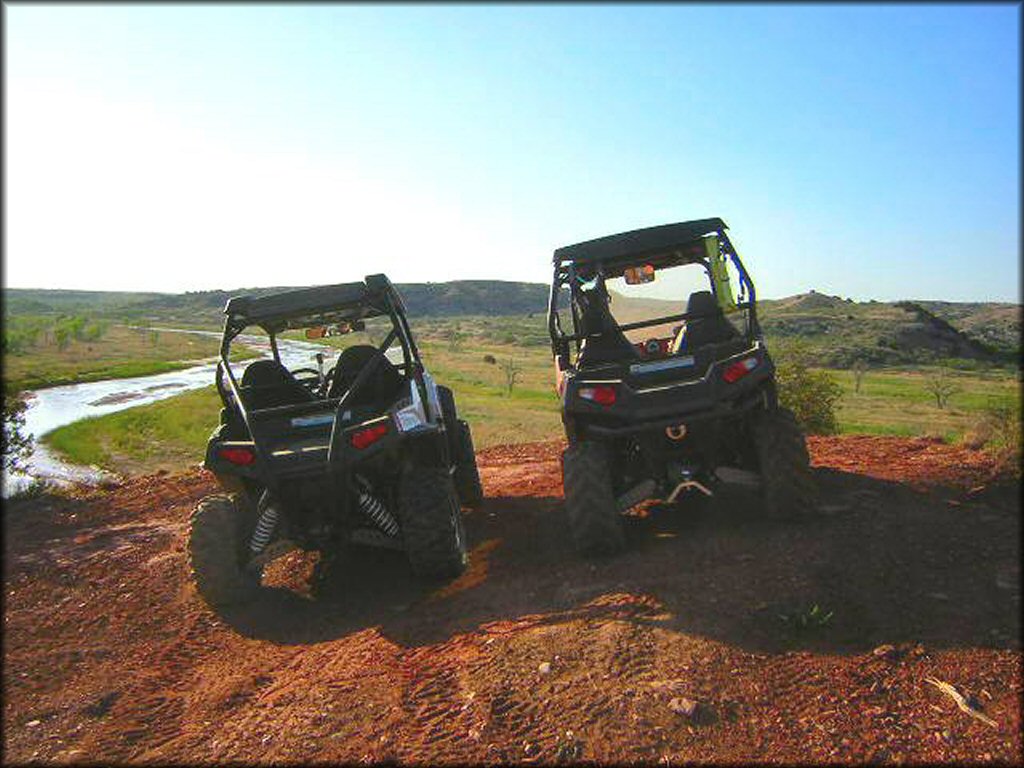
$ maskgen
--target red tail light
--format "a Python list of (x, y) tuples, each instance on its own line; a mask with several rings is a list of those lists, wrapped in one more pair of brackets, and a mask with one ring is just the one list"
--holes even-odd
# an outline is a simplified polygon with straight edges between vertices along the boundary
[(220, 458), (233, 464), (238, 465), (245, 466), (253, 464), (255, 460), (255, 451), (251, 448), (234, 446), (236, 447), (228, 447), (220, 448), (218, 452)]
[(353, 433), (350, 438), (351, 445), (357, 449), (362, 450), (368, 447), (386, 435), (389, 430), (386, 422), (382, 422), (378, 424), (358, 431)]
[(758, 361), (756, 357), (748, 357), (731, 364), (725, 369), (722, 375), (723, 380), (728, 383), (733, 383), (746, 375), (758, 366)]
[(580, 389), (578, 394), (580, 398), (591, 401), (603, 406), (611, 406), (617, 401), (617, 391), (615, 387), (610, 385), (598, 385), (593, 387), (585, 387)]

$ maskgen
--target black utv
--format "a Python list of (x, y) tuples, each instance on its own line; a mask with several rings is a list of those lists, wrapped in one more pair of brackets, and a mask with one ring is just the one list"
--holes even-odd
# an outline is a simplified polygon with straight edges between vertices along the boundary
[[(373, 275), (360, 282), (292, 290), (269, 295), (232, 297), (228, 302), (215, 382), (224, 408), (208, 444), (203, 467), (214, 473), (228, 494), (204, 498), (192, 515), (189, 545), (192, 569), (200, 594), (214, 607), (254, 596), (266, 562), (294, 548), (319, 551), (330, 558), (352, 543), (404, 550), (416, 574), (430, 578), (453, 578), (465, 568), (467, 557), (460, 505), (476, 506), (483, 497), (468, 424), (458, 418), (451, 390), (437, 385), (425, 368), (414, 341), (400, 296), (385, 275)], [(249, 363), (238, 379), (229, 361), (231, 343), (247, 328), (263, 329), (273, 356)], [(343, 347), (334, 365), (325, 370), (324, 355), (333, 349), (302, 342), (316, 367), (300, 365), (289, 370), (282, 360), (280, 336), (290, 331), (320, 344), (338, 342)], [(369, 336), (365, 321), (374, 319), (383, 338), (379, 344), (349, 343)]]
[(585, 554), (612, 553), (625, 545), (621, 514), (651, 498), (673, 503), (684, 494), (713, 494), (717, 482), (728, 481), (760, 487), (768, 511), (778, 515), (797, 514), (811, 508), (813, 491), (804, 437), (791, 412), (779, 406), (774, 368), (757, 321), (754, 286), (729, 239), (723, 220), (712, 218), (630, 231), (560, 248), (554, 252), (554, 277), (550, 293), (548, 319), (568, 447), (563, 454), (563, 481), (568, 517), (577, 548)]

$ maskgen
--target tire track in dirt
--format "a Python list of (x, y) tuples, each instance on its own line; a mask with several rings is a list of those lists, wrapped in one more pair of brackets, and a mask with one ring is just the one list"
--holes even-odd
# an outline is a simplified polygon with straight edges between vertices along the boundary
[(211, 644), (209, 617), (201, 614), (185, 617), (186, 627), (165, 643), (147, 663), (147, 672), (131, 682), (91, 740), (82, 746), (91, 753), (102, 754), (115, 761), (132, 759), (160, 753), (163, 747), (181, 736), (186, 704), (185, 699), (191, 689), (195, 663), (199, 658), (217, 652)]
[[(463, 762), (480, 759), (485, 753), (484, 741), (498, 733), (515, 737), (527, 731), (539, 721), (533, 702), (517, 698), (511, 686), (498, 684), (497, 691), (486, 670), (493, 666), (502, 634), (462, 634), (436, 646), (426, 646), (402, 652), (397, 660), (401, 682), (401, 707), (404, 717), (398, 729), (402, 747), (394, 754), (397, 759), (424, 759)], [(513, 635), (529, 630), (536, 622), (526, 621), (513, 628), (503, 627), (500, 632), (511, 631)]]
[[(349, 763), (362, 760), (413, 762), (707, 761), (948, 760), (1012, 760), (1020, 752), (1019, 624), (1005, 614), (1014, 590), (1004, 585), (1020, 549), (1007, 538), (1020, 516), (1016, 500), (1004, 512), (980, 502), (955, 509), (938, 495), (894, 495), (894, 483), (819, 471), (839, 509), (815, 526), (775, 526), (722, 505), (716, 510), (671, 509), (633, 526), (635, 549), (616, 560), (592, 565), (570, 558), (562, 537), (558, 443), (480, 451), (489, 504), (466, 520), (480, 560), (462, 583), (426, 594), (380, 565), (388, 584), (348, 583), (309, 597), (290, 577), (270, 592), (254, 621), (224, 624), (199, 600), (189, 582), (183, 524), (195, 499), (214, 488), (200, 477), (144, 479), (72, 502), (48, 502), (41, 518), (8, 517), (5, 550), (18, 559), (59, 547), (61, 560), (27, 559), (4, 576), (8, 597), (4, 679), (5, 756), (14, 761)], [(920, 681), (931, 674), (983, 699), (999, 730), (972, 721)], [(809, 599), (837, 612), (818, 634), (790, 635), (773, 614), (804, 609)], [(899, 464), (898, 443), (886, 440), (881, 471), (911, 473), (919, 462)], [(897, 649), (873, 654), (857, 634), (866, 627)], [(913, 656), (916, 635), (927, 630), (940, 651), (933, 656)], [(674, 698), (696, 701), (701, 716), (688, 717), (670, 705)], [(944, 448), (928, 445), (930, 477), (940, 471)], [(949, 600), (922, 604), (915, 592), (945, 590)], [(858, 466), (870, 465), (870, 441), (856, 441)], [(820, 445), (849, 461), (840, 439)], [(989, 626), (1013, 634), (1007, 642), (990, 640)], [(849, 502), (861, 490), (873, 491), (868, 503)]]

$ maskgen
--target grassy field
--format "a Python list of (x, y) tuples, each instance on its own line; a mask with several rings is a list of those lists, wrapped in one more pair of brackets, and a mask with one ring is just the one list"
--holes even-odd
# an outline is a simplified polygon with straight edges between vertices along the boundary
[[(444, 320), (428, 324), (417, 333), (422, 356), (438, 381), (452, 387), (461, 413), (472, 426), (476, 447), (556, 438), (562, 434), (557, 399), (552, 386), (553, 372), (548, 348), (536, 343), (525, 345), (487, 341), (486, 329), (462, 319), (457, 323), (465, 337), (453, 343), (449, 336), (453, 324)], [(856, 392), (851, 371), (831, 371), (844, 390), (838, 413), (840, 432), (909, 435), (933, 435), (954, 441), (972, 428), (992, 404), (1020, 409), (1020, 386), (1017, 378), (1004, 370), (948, 372), (960, 389), (941, 410), (924, 385), (933, 368), (869, 370), (862, 380), (860, 392)], [(185, 466), (201, 461), (206, 441), (217, 420), (220, 404), (212, 387), (64, 427), (43, 439), (75, 462), (95, 464), (118, 471), (148, 471)], [(368, 342), (367, 333), (324, 340), (336, 346)], [(515, 383), (509, 395), (505, 368), (509, 360), (517, 370)], [(535, 328), (535, 319), (521, 318), (519, 331)], [(485, 355), (494, 358), (495, 363), (485, 362)]]
[(1004, 371), (982, 372), (948, 371), (948, 376), (961, 390), (951, 395), (945, 408), (938, 408), (933, 395), (926, 389), (926, 382), (934, 368), (923, 368), (916, 370), (891, 370), (869, 371), (864, 375), (859, 393), (855, 391), (854, 378), (852, 371), (831, 371), (844, 390), (838, 412), (840, 432), (854, 433), (938, 436), (953, 441), (970, 429), (989, 407), (1009, 407), (1019, 412), (1021, 407), (1021, 390), (1018, 380)]
[[(11, 392), (74, 383), (157, 374), (189, 367), (197, 360), (216, 356), (220, 343), (211, 337), (190, 334), (153, 331), (112, 324), (99, 339), (89, 341), (69, 340), (64, 350), (41, 334), (34, 344), (19, 352), (4, 354), (4, 391)], [(233, 355), (233, 359), (246, 359), (257, 354), (239, 345)]]

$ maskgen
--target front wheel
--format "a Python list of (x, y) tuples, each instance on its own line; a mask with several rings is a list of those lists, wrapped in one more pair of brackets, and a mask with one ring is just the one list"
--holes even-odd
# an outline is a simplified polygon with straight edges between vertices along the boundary
[(568, 447), (563, 454), (563, 484), (566, 508), (572, 536), (577, 550), (586, 556), (615, 554), (626, 546), (623, 525), (612, 487), (610, 459), (605, 445), (592, 442), (581, 442)]
[(463, 572), (468, 560), (463, 523), (459, 501), (452, 479), (444, 468), (427, 467), (412, 465), (402, 472), (399, 485), (399, 515), (406, 552), (413, 570), (417, 575), (430, 579), (454, 578)]
[(761, 412), (756, 418), (752, 430), (756, 455), (762, 479), (762, 489), (766, 512), (773, 517), (784, 519), (796, 518), (807, 514), (814, 509), (815, 487), (810, 468), (810, 461), (805, 438), (793, 413), (784, 407)]

